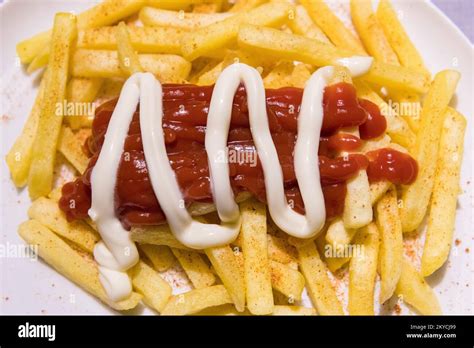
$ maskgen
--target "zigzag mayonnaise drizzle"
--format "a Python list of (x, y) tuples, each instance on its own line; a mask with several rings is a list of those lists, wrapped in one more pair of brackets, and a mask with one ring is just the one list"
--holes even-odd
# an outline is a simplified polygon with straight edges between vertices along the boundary
[[(205, 144), (208, 160), (213, 199), (222, 224), (203, 224), (192, 219), (185, 206), (181, 191), (167, 156), (162, 126), (163, 110), (161, 85), (150, 73), (138, 73), (130, 77), (125, 84), (109, 124), (102, 149), (91, 176), (92, 202), (89, 215), (96, 223), (103, 240), (95, 246), (94, 255), (99, 265), (100, 279), (109, 297), (115, 302), (126, 297), (131, 293), (131, 283), (126, 271), (138, 261), (137, 249), (115, 214), (114, 207), (116, 176), (129, 126), (137, 106), (140, 101), (140, 124), (144, 153), (153, 190), (171, 229), (178, 240), (188, 247), (202, 249), (230, 243), (237, 237), (240, 229), (240, 214), (230, 185), (228, 164), (221, 159), (226, 152), (233, 98), (241, 82), (245, 85), (248, 103), (251, 132), (263, 170), (269, 212), (276, 224), (290, 235), (301, 238), (308, 238), (317, 234), (324, 225), (326, 214), (318, 164), (319, 135), (321, 130), (323, 115), (322, 101), (325, 88), (333, 73), (333, 67), (320, 68), (312, 76), (305, 87), (298, 122), (298, 134), (295, 146), (294, 163), (295, 172), (307, 215), (296, 213), (287, 203), (284, 191), (283, 176), (277, 153), (270, 132), (266, 110), (265, 90), (262, 79), (257, 70), (244, 64), (233, 64), (223, 71), (215, 85), (208, 114)], [(354, 76), (364, 74), (371, 67), (372, 57), (354, 57), (342, 59), (338, 63), (347, 67)]]

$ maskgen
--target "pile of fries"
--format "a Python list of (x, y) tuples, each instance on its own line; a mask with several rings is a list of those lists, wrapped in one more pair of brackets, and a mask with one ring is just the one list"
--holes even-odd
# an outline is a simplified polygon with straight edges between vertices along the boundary
[[(439, 314), (441, 309), (435, 294), (424, 279), (442, 266), (447, 260), (453, 237), (466, 119), (449, 105), (460, 77), (457, 71), (443, 70), (432, 78), (421, 57), (404, 30), (388, 0), (381, 0), (375, 11), (369, 0), (352, 0), (350, 8), (353, 23), (358, 35), (346, 27), (324, 1), (246, 0), (235, 1), (220, 0), (106, 0), (81, 14), (57, 13), (52, 29), (19, 43), (17, 50), (22, 63), (28, 65), (29, 72), (44, 68), (43, 78), (31, 113), (21, 134), (6, 157), (16, 187), (27, 186), (33, 203), (28, 212), (30, 219), (19, 226), (19, 233), (26, 242), (38, 246), (39, 255), (59, 272), (116, 310), (126, 310), (136, 307), (141, 301), (162, 315), (213, 315), (236, 314), (257, 315), (374, 314), (374, 291), (376, 279), (380, 279), (380, 304), (397, 295), (421, 314)], [(419, 175), (411, 186), (395, 186), (388, 182), (370, 182), (364, 169), (349, 181), (343, 216), (327, 222), (323, 232), (314, 241), (289, 237), (277, 228), (266, 213), (266, 206), (251, 198), (241, 202), (242, 228), (238, 239), (233, 244), (200, 251), (187, 248), (176, 240), (167, 225), (131, 229), (131, 237), (139, 245), (141, 260), (130, 270), (134, 291), (128, 299), (115, 303), (108, 299), (100, 283), (92, 251), (100, 236), (90, 221), (69, 222), (57, 206), (61, 187), (53, 188), (53, 172), (58, 152), (81, 174), (87, 166), (88, 158), (82, 147), (90, 132), (93, 114), (57, 115), (56, 106), (64, 102), (97, 104), (117, 96), (126, 78), (137, 71), (151, 72), (163, 83), (213, 84), (226, 66), (238, 61), (251, 65), (261, 72), (267, 89), (288, 86), (303, 87), (317, 67), (335, 64), (336, 60), (355, 55), (371, 55), (375, 62), (366, 75), (353, 81), (342, 67), (337, 69), (334, 80), (354, 83), (359, 96), (377, 104), (387, 120), (387, 133), (365, 143), (362, 153), (387, 146), (411, 154), (419, 163)], [(427, 215), (427, 229), (420, 270), (404, 254), (404, 233), (419, 229)], [(178, 262), (194, 288), (190, 291), (173, 296), (171, 285), (161, 276)], [(331, 274), (345, 269), (349, 272), (348, 305), (338, 296)], [(327, 250), (344, 250), (352, 246), (362, 246), (363, 253), (342, 256), (328, 255)], [(420, 105), (421, 112), (396, 111), (390, 102)], [(305, 288), (313, 307), (303, 307), (301, 300)], [(216, 215), (208, 212), (196, 218), (215, 222)]]

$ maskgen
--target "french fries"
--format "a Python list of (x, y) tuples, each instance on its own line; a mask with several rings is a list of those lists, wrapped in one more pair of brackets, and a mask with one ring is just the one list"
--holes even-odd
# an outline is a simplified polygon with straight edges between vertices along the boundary
[[(458, 72), (448, 70), (437, 73), (433, 82), (421, 56), (409, 38), (389, 0), (380, 0), (375, 13), (370, 0), (350, 0), (350, 12), (356, 32), (345, 25), (323, 0), (240, 0), (235, 2), (218, 0), (105, 0), (75, 17), (65, 13), (57, 14), (53, 28), (17, 44), (17, 52), (28, 73), (46, 67), (33, 108), (21, 134), (5, 158), (16, 187), (28, 186), (33, 202), (28, 212), (30, 220), (20, 225), (19, 234), (29, 244), (38, 245), (39, 255), (60, 273), (115, 309), (126, 310), (136, 307), (140, 301), (163, 315), (311, 315), (374, 314), (374, 290), (378, 272), (380, 276), (380, 304), (386, 303), (395, 294), (422, 314), (440, 314), (441, 309), (434, 293), (423, 278), (432, 274), (444, 264), (452, 247), (466, 119), (449, 105), (459, 79)], [(370, 181), (365, 169), (347, 181), (343, 214), (329, 219), (318, 236), (306, 240), (288, 236), (275, 225), (265, 208), (250, 192), (241, 192), (235, 197), (240, 206), (242, 224), (240, 234), (233, 243), (203, 250), (193, 250), (180, 243), (166, 224), (131, 228), (130, 238), (139, 245), (140, 259), (128, 272), (134, 288), (130, 298), (116, 303), (110, 302), (99, 280), (98, 267), (93, 258), (94, 245), (101, 240), (96, 225), (89, 219), (69, 222), (57, 204), (62, 194), (60, 186), (53, 188), (53, 166), (57, 153), (71, 164), (74, 174), (84, 174), (90, 160), (82, 147), (91, 133), (95, 106), (118, 96), (126, 79), (135, 72), (151, 72), (163, 83), (190, 83), (202, 86), (215, 84), (225, 67), (237, 62), (252, 66), (261, 74), (266, 88), (304, 87), (316, 69), (330, 65), (335, 67), (330, 83), (354, 83), (358, 97), (376, 103), (387, 122), (387, 131), (376, 139), (364, 140), (357, 154), (388, 147), (411, 155), (418, 161), (419, 173), (414, 184), (406, 186), (384, 181)], [(417, 229), (426, 215), (428, 223), (420, 273), (403, 254), (403, 233)], [(348, 57), (369, 55), (374, 58), (370, 71), (353, 81), (339, 60)], [(187, 208), (197, 221), (219, 223), (214, 203), (194, 202)], [(181, 272), (186, 275), (194, 289), (181, 294), (174, 293), (168, 279)], [(333, 279), (343, 276), (348, 273), (348, 306), (344, 305), (339, 286), (333, 285)], [(360, 137), (358, 127), (345, 127), (339, 131)], [(305, 287), (314, 308), (305, 308)], [(398, 108), (402, 104), (414, 105), (415, 110)]]
[(412, 306), (423, 315), (441, 315), (441, 308), (434, 292), (426, 282), (421, 275), (407, 259), (403, 257), (401, 275), (395, 291), (398, 296), (405, 302)]
[(342, 306), (337, 296), (334, 288), (328, 276), (326, 267), (320, 257), (317, 249), (314, 243), (311, 242), (301, 247), (297, 248), (301, 270), (305, 278), (308, 292), (309, 295), (313, 304), (320, 315), (340, 315), (344, 314)]
[(369, 0), (351, 0), (350, 5), (352, 20), (357, 31), (368, 53), (376, 59), (389, 64), (398, 65), (398, 60), (394, 51), (390, 45), (376, 16), (372, 9), (372, 2)]
[(172, 252), (184, 270), (193, 285), (196, 289), (208, 287), (214, 284), (216, 280), (214, 274), (210, 271), (209, 267), (199, 253), (192, 251), (188, 251), (172, 248)]
[(452, 243), (459, 186), (460, 173), (463, 155), (463, 149), (464, 135), (466, 128), (466, 119), (460, 114), (451, 108), (447, 108), (446, 114), (441, 136), (438, 155), (430, 207), (430, 211), (426, 236), (422, 259), (421, 270), (422, 275), (426, 277), (434, 272), (442, 266), (447, 259)]
[(413, 154), (418, 163), (419, 168), (419, 172), (415, 182), (404, 190), (402, 197), (403, 204), (400, 210), (400, 214), (402, 222), (402, 228), (404, 232), (413, 231), (418, 227), (426, 213), (434, 182), (434, 177), (436, 166), (436, 160), (439, 147), (439, 137), (440, 139), (446, 109), (453, 95), (460, 76), (458, 72), (450, 70), (446, 70), (437, 74), (434, 79), (433, 83), (425, 99), (421, 115), (421, 126), (417, 138)]
[[(178, 28), (185, 30), (191, 30), (196, 29), (210, 25), (223, 20), (233, 15), (229, 13), (214, 13), (210, 14), (198, 13), (183, 13), (148, 7), (145, 7), (140, 10), (139, 17), (142, 23), (148, 26), (153, 26), (160, 27), (159, 30), (165, 29)], [(170, 53), (177, 53), (175, 52), (167, 52)], [(149, 30), (146, 27), (145, 30)]]
[(246, 297), (244, 276), (242, 268), (240, 267), (238, 257), (232, 249), (228, 246), (223, 246), (214, 248), (206, 249), (205, 252), (209, 259), (217, 274), (226, 288), (231, 297), (237, 311), (240, 312), (244, 312)]
[(140, 244), (139, 248), (152, 264), (154, 269), (159, 272), (163, 272), (167, 270), (174, 264), (176, 259), (171, 251), (168, 247), (161, 245)]
[(241, 229), (242, 241), (242, 251), (244, 259), (244, 276), (245, 282), (247, 307), (252, 314), (265, 315), (273, 312), (273, 297), (271, 281), (271, 277), (267, 252), (266, 222), (265, 205), (252, 199), (241, 203), (242, 225)]
[(379, 200), (376, 206), (376, 223), (380, 233), (379, 271), (381, 280), (380, 302), (383, 303), (392, 297), (400, 277), (402, 269), (400, 261), (403, 256), (403, 240), (401, 223), (398, 208), (398, 203), (396, 190), (392, 188)]
[(124, 22), (120, 22), (116, 29), (115, 38), (116, 38), (118, 58), (120, 69), (127, 75), (131, 75), (135, 73), (143, 71), (139, 58), (132, 45), (129, 33), (127, 27)]
[(398, 17), (388, 0), (380, 0), (376, 13), (379, 22), (382, 27), (387, 38), (391, 46), (396, 53), (401, 64), (406, 67), (415, 69), (427, 75), (431, 75), (425, 66), (421, 56), (406, 33), (401, 23), (399, 22)]
[[(122, 78), (128, 76), (120, 68), (117, 51), (79, 49), (77, 49), (72, 58), (72, 67), (71, 74), (75, 77), (100, 78), (111, 78), (120, 77)], [(158, 54), (139, 54), (139, 62), (143, 69), (155, 75), (158, 79), (176, 83), (181, 83), (186, 79), (190, 71), (191, 67), (190, 63), (181, 57), (176, 55)]]
[(71, 78), (68, 83), (66, 93), (66, 97), (68, 104), (72, 104), (74, 106), (82, 106), (77, 111), (75, 107), (72, 115), (69, 114), (65, 117), (71, 128), (71, 129), (76, 130), (83, 127), (91, 127), (93, 118), (94, 117), (93, 112), (94, 110), (90, 107), (96, 98), (104, 83), (104, 79), (96, 78), (91, 79), (87, 78)]
[[(180, 54), (180, 41), (185, 31), (181, 29), (166, 27), (148, 27), (126, 26), (131, 44), (136, 51), (142, 53)], [(111, 26), (85, 30), (78, 32), (78, 38), (77, 47), (81, 48), (103, 50), (115, 50), (117, 46), (116, 30), (120, 27), (116, 26)]]
[(9, 169), (12, 180), (16, 187), (22, 187), (27, 184), (30, 167), (32, 159), (33, 150), (33, 146), (35, 139), (39, 120), (43, 102), (46, 83), (46, 78), (43, 76), (36, 98), (29, 116), (25, 124), (21, 133), (9, 151), (6, 157), (6, 162)]
[(306, 9), (313, 20), (324, 32), (335, 45), (358, 54), (366, 54), (364, 49), (358, 38), (349, 31), (340, 20), (329, 8), (322, 0), (300, 0), (301, 3)]
[[(44, 197), (40, 197), (32, 204), (28, 211), (28, 216), (32, 219), (34, 219), (60, 236), (72, 242), (86, 251), (92, 253), (95, 245), (100, 239), (99, 234), (83, 221), (78, 221), (68, 222), (62, 211), (58, 207), (57, 202)], [(72, 205), (75, 202), (71, 202)]]
[(223, 285), (215, 285), (213, 286), (199, 289), (195, 289), (180, 295), (175, 295), (170, 298), (165, 307), (161, 312), (162, 315), (189, 315), (197, 313), (207, 308), (227, 304), (232, 302), (231, 298)]
[(32, 159), (28, 181), (28, 186), (30, 197), (34, 199), (47, 194), (51, 191), (52, 187), (54, 161), (62, 123), (63, 113), (58, 111), (58, 105), (62, 105), (66, 94), (66, 85), (68, 78), (70, 48), (72, 41), (76, 34), (76, 19), (73, 15), (66, 13), (60, 13), (55, 16), (55, 22), (53, 30), (51, 48), (51, 57), (46, 77), (45, 88), (39, 116), (37, 131), (32, 151)]
[(201, 56), (208, 54), (221, 48), (230, 45), (236, 38), (239, 30), (239, 26), (243, 23), (249, 23), (257, 25), (270, 26), (277, 26), (282, 24), (288, 19), (288, 12), (291, 8), (290, 4), (279, 3), (268, 3), (260, 6), (248, 12), (241, 13), (187, 34), (182, 38), (181, 45), (182, 54), (185, 58), (191, 61)]
[[(112, 24), (121, 19), (125, 18), (138, 11), (143, 5), (143, 0), (104, 0), (103, 2), (92, 8), (77, 15), (77, 25), (78, 29), (93, 28)], [(40, 53), (48, 58), (41, 58), (40, 61), (47, 62), (49, 59), (49, 50), (43, 48), (48, 46), (51, 39), (52, 31), (50, 30), (23, 41), (17, 45), (17, 53), (22, 63), (30, 63)]]
[(278, 291), (293, 301), (300, 301), (302, 292), (305, 284), (305, 280), (301, 273), (284, 264), (271, 260), (270, 259), (271, 277), (272, 288)]
[(170, 285), (166, 281), (162, 279), (160, 275), (148, 265), (141, 261), (139, 261), (130, 271), (132, 278), (133, 289), (143, 296), (143, 301), (160, 313), (164, 308), (171, 296), (172, 290)]
[(20, 225), (18, 233), (28, 244), (37, 246), (39, 256), (61, 274), (75, 283), (79, 286), (116, 310), (127, 310), (136, 307), (141, 299), (141, 295), (134, 292), (129, 298), (118, 302), (111, 302), (100, 284), (98, 270), (97, 266), (93, 260), (85, 257), (76, 251), (63, 240), (42, 224), (35, 220), (30, 220)]
[[(324, 66), (334, 64), (341, 58), (352, 56), (353, 52), (340, 49), (318, 41), (280, 31), (270, 28), (259, 27), (253, 25), (245, 24), (240, 27), (238, 34), (238, 43), (241, 48), (257, 54), (265, 54), (280, 59), (295, 60), (310, 64), (317, 66)], [(384, 86), (396, 89), (403, 89), (419, 93), (427, 92), (429, 83), (426, 75), (408, 68), (386, 64), (375, 61), (368, 73), (363, 76), (364, 80)]]
[(84, 139), (75, 135), (68, 126), (63, 126), (61, 130), (58, 146), (58, 149), (71, 164), (76, 168), (79, 173), (83, 174), (88, 166), (89, 160), (88, 156), (84, 152), (83, 147), (84, 143)]
[(377, 264), (379, 249), (379, 233), (375, 224), (373, 222), (360, 230), (355, 239), (354, 244), (361, 246), (360, 252), (355, 252), (350, 261), (349, 282), (349, 297), (348, 310), (350, 315), (374, 315), (374, 290), (377, 271)]

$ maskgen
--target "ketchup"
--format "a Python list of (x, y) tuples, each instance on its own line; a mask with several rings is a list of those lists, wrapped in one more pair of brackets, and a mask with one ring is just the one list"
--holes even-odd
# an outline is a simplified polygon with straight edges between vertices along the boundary
[[(411, 157), (398, 157), (391, 167), (385, 166), (387, 157), (386, 153), (366, 155), (354, 154), (343, 157), (337, 156), (340, 151), (357, 151), (364, 141), (353, 135), (336, 131), (348, 127), (358, 127), (365, 140), (383, 135), (386, 127), (385, 120), (374, 103), (357, 98), (355, 88), (350, 84), (340, 83), (326, 88), (323, 101), (324, 115), (319, 154), (321, 180), (328, 219), (342, 213), (346, 189), (345, 182), (362, 169), (367, 169), (372, 180), (390, 179), (394, 182), (412, 180), (416, 173), (405, 176), (403, 172), (407, 161), (412, 169)], [(207, 116), (214, 86), (203, 87), (192, 85), (163, 85), (163, 128), (168, 158), (175, 173), (186, 204), (197, 202), (212, 202), (207, 156), (204, 145)], [(162, 224), (166, 219), (156, 199), (149, 179), (141, 140), (138, 108), (130, 125), (117, 175), (115, 206), (116, 214), (125, 226)], [(304, 206), (297, 183), (293, 165), (293, 154), (297, 133), (297, 122), (303, 91), (297, 88), (266, 89), (266, 100), (270, 131), (277, 151), (283, 174), (285, 191), (288, 201), (295, 211), (304, 213)], [(263, 172), (257, 156), (249, 126), (248, 110), (245, 89), (240, 86), (234, 98), (228, 141), (228, 155), (231, 183), (235, 194), (246, 190), (264, 203), (266, 199)], [(91, 202), (90, 176), (98, 157), (111, 116), (117, 102), (116, 98), (100, 106), (96, 111), (91, 137), (87, 140), (87, 147), (92, 155), (89, 165), (83, 176), (64, 186), (59, 204), (69, 220), (86, 218)], [(377, 165), (371, 163), (372, 158)]]

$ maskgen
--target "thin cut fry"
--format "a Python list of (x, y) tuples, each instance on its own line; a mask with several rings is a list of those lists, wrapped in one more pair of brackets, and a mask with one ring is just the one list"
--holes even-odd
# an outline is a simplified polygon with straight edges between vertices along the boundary
[[(126, 77), (127, 75), (120, 69), (118, 56), (116, 51), (78, 49), (73, 56), (72, 61), (72, 75), (76, 77), (103, 78)], [(182, 83), (187, 77), (191, 68), (191, 64), (180, 56), (163, 54), (140, 54), (139, 57), (140, 64), (144, 71), (153, 73), (159, 80), (169, 82)]]
[(403, 256), (403, 240), (401, 224), (398, 208), (397, 194), (395, 189), (391, 188), (377, 204), (376, 209), (376, 223), (380, 232), (380, 236), (381, 244), (380, 243), (379, 269), (381, 281), (380, 302), (383, 303), (392, 297), (399, 279), (402, 270), (400, 261)]
[(354, 245), (361, 245), (360, 252), (355, 252), (351, 259), (349, 271), (349, 293), (348, 310), (350, 315), (374, 315), (374, 290), (377, 271), (377, 264), (379, 249), (379, 233), (375, 224), (372, 223), (361, 229), (354, 240)]
[(267, 254), (266, 219), (266, 207), (264, 204), (252, 199), (241, 203), (242, 225), (241, 229), (242, 241), (242, 250), (244, 258), (244, 269), (246, 292), (247, 307), (252, 314), (263, 315), (273, 313), (273, 297), (271, 281), (271, 273)]
[(142, 295), (144, 302), (154, 309), (161, 313), (168, 301), (171, 296), (172, 290), (171, 286), (164, 280), (161, 277), (156, 271), (140, 260), (130, 271), (132, 279), (133, 288)]
[(43, 97), (46, 84), (46, 79), (44, 76), (41, 81), (33, 107), (20, 135), (19, 135), (6, 157), (6, 162), (10, 172), (12, 180), (16, 187), (22, 187), (26, 185), (32, 159), (33, 146), (37, 131), (38, 123), (42, 109)]
[(208, 287), (214, 284), (216, 280), (214, 274), (210, 271), (209, 267), (205, 262), (200, 254), (196, 252), (192, 251), (188, 251), (172, 248), (172, 251), (174, 255), (178, 260), (194, 287), (195, 288), (203, 288)]
[(104, 83), (103, 79), (97, 78), (72, 78), (68, 83), (66, 93), (66, 98), (69, 106), (70, 102), (74, 107), (73, 114), (66, 116), (66, 119), (72, 129), (76, 130), (82, 127), (91, 127), (94, 114), (94, 110), (91, 106), (98, 94)]
[(451, 248), (455, 223), (457, 201), (457, 197), (459, 193), (459, 187), (460, 173), (463, 155), (464, 135), (467, 126), (465, 118), (453, 109), (448, 108), (441, 136), (436, 170), (431, 201), (426, 238), (423, 252), (421, 269), (423, 276), (427, 276), (433, 273), (443, 265), (447, 258)]
[(132, 45), (127, 27), (124, 22), (120, 22), (116, 29), (116, 37), (118, 57), (119, 64), (120, 68), (125, 74), (130, 75), (139, 72), (143, 71), (139, 58)]
[(63, 104), (65, 97), (68, 74), (71, 43), (76, 34), (76, 18), (72, 15), (68, 13), (58, 13), (55, 17), (55, 22), (53, 30), (51, 49), (51, 57), (46, 78), (46, 84), (38, 124), (37, 133), (33, 146), (32, 161), (29, 174), (28, 185), (30, 196), (34, 199), (48, 194), (52, 190), (53, 173), (53, 169), (56, 152), (56, 148), (59, 138), (63, 115), (63, 110), (58, 110), (58, 106)]
[(81, 138), (77, 137), (71, 130), (69, 127), (63, 126), (61, 130), (58, 146), (58, 149), (65, 157), (77, 170), (80, 174), (84, 173), (89, 163), (89, 159), (84, 152), (83, 147), (84, 143)]
[(301, 4), (295, 8), (295, 14), (293, 19), (290, 18), (290, 20), (288, 23), (289, 28), (296, 34), (300, 35), (330, 44), (330, 40), (328, 38), (320, 28), (313, 21), (306, 10)]
[(405, 302), (412, 306), (423, 315), (438, 315), (442, 314), (441, 308), (437, 298), (434, 292), (426, 282), (421, 275), (409, 261), (404, 256), (402, 263), (402, 272), (395, 291), (398, 296)]
[(300, 301), (302, 292), (305, 284), (305, 279), (301, 273), (284, 264), (274, 261), (270, 261), (271, 273), (271, 280), (273, 289), (277, 290), (284, 295), (289, 298), (293, 300)]
[(301, 247), (297, 248), (299, 257), (300, 267), (303, 274), (306, 280), (307, 289), (312, 302), (319, 314), (324, 315), (340, 315), (344, 314), (342, 307), (327, 273), (327, 269), (320, 257), (317, 249), (314, 243), (311, 242)]
[(63, 240), (36, 220), (30, 220), (19, 225), (18, 233), (28, 244), (37, 246), (39, 256), (60, 273), (111, 307), (117, 310), (126, 310), (131, 309), (137, 306), (141, 299), (141, 295), (133, 292), (129, 298), (118, 302), (111, 302), (101, 285), (99, 279), (98, 268), (94, 261), (85, 257), (76, 251)]
[(430, 90), (425, 99), (421, 115), (421, 126), (413, 153), (414, 157), (418, 161), (419, 172), (415, 182), (404, 190), (402, 197), (403, 203), (400, 212), (402, 223), (402, 228), (404, 232), (414, 231), (420, 224), (426, 213), (434, 182), (434, 177), (436, 166), (436, 161), (439, 145), (439, 141), (445, 116), (446, 109), (455, 91), (460, 75), (458, 72), (451, 70), (445, 70), (436, 75)]

